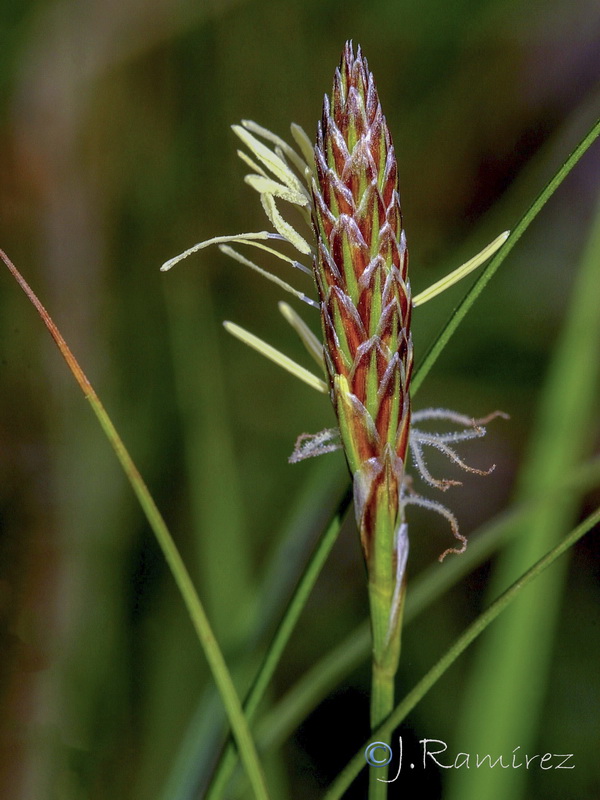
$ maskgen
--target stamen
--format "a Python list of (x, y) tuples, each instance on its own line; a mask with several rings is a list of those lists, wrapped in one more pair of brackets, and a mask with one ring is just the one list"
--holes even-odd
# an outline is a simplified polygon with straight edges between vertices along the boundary
[(324, 371), (326, 370), (323, 355), (323, 345), (293, 308), (283, 301), (279, 301), (278, 306), (279, 310), (286, 320), (294, 329), (309, 353)]
[(325, 382), (303, 367), (259, 338), (232, 322), (226, 321), (223, 324), (226, 330), (237, 338), (289, 372), (313, 388), (323, 393), (328, 393), (328, 388)]
[(246, 258), (228, 245), (220, 245), (219, 250), (230, 257), (260, 274), (261, 276), (274, 283), (284, 290), (292, 294), (299, 299), (314, 307), (319, 308), (318, 304), (313, 300), (284, 281), (277, 276), (269, 272), (258, 265), (254, 262)]
[(232, 129), (254, 155), (278, 178), (291, 189), (301, 193), (304, 191), (304, 187), (297, 177), (283, 160), (250, 133), (243, 127), (239, 125), (233, 125)]
[(199, 243), (188, 249), (182, 253), (170, 259), (163, 264), (160, 269), (164, 272), (169, 270), (176, 264), (194, 253), (211, 245), (230, 242), (241, 242), (253, 240), (267, 240), (273, 238), (280, 238), (266, 231), (261, 232), (247, 233), (225, 236), (214, 237)]
[(260, 174), (264, 176), (264, 177), (268, 177), (267, 172), (259, 165), (255, 162), (242, 150), (238, 148), (237, 154), (244, 163), (250, 167), (255, 172)]
[[(292, 267), (312, 276), (312, 270), (311, 270), (299, 261), (295, 260), (275, 249), (255, 241), (249, 240), (245, 240), (238, 243), (249, 245), (263, 250), (290, 264)], [(282, 240), (283, 237), (272, 235), (272, 238), (276, 238)]]
[(311, 166), (307, 166), (309, 176), (313, 174), (314, 166), (314, 147), (308, 136), (302, 127), (295, 123), (292, 123), (290, 127), (291, 133), (305, 160), (307, 165), (313, 165)]
[(269, 194), (282, 199), (295, 205), (303, 207), (308, 206), (309, 200), (305, 193), (300, 193), (270, 178), (255, 174), (250, 174), (245, 176), (244, 181), (260, 194)]
[(509, 236), (510, 231), (505, 231), (489, 244), (482, 251), (458, 268), (413, 298), (413, 306), (419, 306), (432, 299), (468, 275), (488, 259), (502, 246)]
[[(312, 146), (310, 149), (310, 158), (304, 161), (287, 142), (269, 130), (263, 127), (251, 120), (242, 120), (242, 125), (247, 129), (271, 142), (281, 149), (299, 171), (303, 174), (309, 163), (314, 157), (312, 153)], [(294, 135), (294, 125), (292, 125), (292, 135)]]
[(296, 463), (305, 459), (318, 456), (341, 449), (342, 447), (339, 428), (326, 429), (316, 434), (301, 434), (296, 441), (294, 450), (292, 454), (288, 459), (288, 463)]
[(461, 548), (448, 548), (440, 555), (438, 560), (442, 562), (447, 555), (451, 553), (460, 554), (464, 553), (467, 547), (467, 538), (460, 533), (457, 520), (450, 510), (440, 503), (425, 498), (413, 492), (412, 489), (403, 492), (403, 501), (405, 505), (414, 505), (426, 508), (439, 514), (449, 521), (454, 536), (461, 544)]
[(261, 202), (264, 210), (276, 230), (299, 251), (304, 254), (312, 254), (312, 247), (306, 241), (289, 223), (285, 221), (277, 209), (275, 202), (272, 195), (266, 193), (260, 195)]

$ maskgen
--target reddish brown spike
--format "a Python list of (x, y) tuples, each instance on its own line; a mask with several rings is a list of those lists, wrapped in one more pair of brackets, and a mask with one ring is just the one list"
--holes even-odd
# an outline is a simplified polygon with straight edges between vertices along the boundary
[(331, 101), (325, 100), (316, 146), (316, 175), (313, 185), (313, 223), (318, 242), (315, 270), (321, 305), (327, 370), (343, 444), (355, 480), (356, 508), (365, 552), (370, 548), (377, 510), (383, 502), (390, 522), (400, 518), (399, 496), (407, 450), (410, 415), (409, 381), (412, 370), (412, 344), (410, 336), (411, 295), (407, 277), (407, 255), (397, 183), (397, 169), (391, 137), (382, 113), (373, 77), (359, 47), (355, 57), (350, 41), (344, 48), (341, 64), (334, 77)]

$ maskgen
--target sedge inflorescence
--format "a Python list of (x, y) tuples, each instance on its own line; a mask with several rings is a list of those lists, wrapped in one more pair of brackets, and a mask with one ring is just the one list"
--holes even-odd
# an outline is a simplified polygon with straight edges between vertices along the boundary
[[(163, 265), (163, 271), (192, 253), (213, 244), (240, 263), (255, 270), (307, 304), (320, 309), (322, 343), (290, 305), (280, 302), (280, 309), (324, 372), (325, 381), (233, 323), (224, 323), (229, 331), (316, 389), (330, 394), (339, 427), (299, 437), (290, 462), (343, 448), (353, 478), (356, 517), (365, 556), (369, 564), (377, 525), (385, 518), (385, 528), (394, 532), (392, 550), (396, 569), (406, 558), (407, 546), (404, 510), (408, 504), (420, 505), (441, 513), (449, 522), (458, 544), (442, 553), (463, 552), (467, 544), (452, 513), (444, 505), (417, 494), (407, 473), (408, 452), (417, 471), (427, 484), (443, 491), (459, 482), (432, 477), (422, 452), (428, 447), (436, 448), (462, 469), (479, 474), (489, 474), (465, 464), (454, 448), (457, 443), (485, 435), (485, 426), (499, 411), (479, 421), (446, 409), (427, 409), (411, 413), (410, 380), (413, 368), (413, 350), (410, 322), (413, 307), (442, 291), (455, 278), (441, 282), (415, 298), (411, 297), (406, 239), (402, 221), (394, 147), (366, 59), (347, 42), (335, 74), (331, 96), (326, 97), (314, 147), (300, 126), (292, 125), (291, 131), (296, 147), (249, 120), (232, 128), (249, 152), (237, 151), (251, 171), (244, 180), (256, 190), (274, 230), (218, 237), (204, 241)], [(287, 283), (240, 252), (242, 246), (285, 261), (294, 268), (314, 275), (318, 301)], [(456, 272), (456, 280), (479, 265), (500, 246), (508, 234), (504, 234)], [(308, 226), (304, 235), (281, 215), (281, 202), (294, 205)], [(421, 422), (444, 421), (458, 426), (458, 430), (432, 433), (420, 428)], [(293, 259), (276, 246), (282, 242), (292, 245), (301, 256)], [(313, 264), (302, 262), (308, 256)]]
[(317, 241), (315, 275), (320, 301), (325, 360), (332, 399), (338, 420), (342, 445), (354, 478), (355, 509), (365, 556), (369, 558), (377, 515), (384, 509), (392, 528), (397, 529), (402, 517), (401, 497), (410, 426), (410, 379), (414, 363), (410, 324), (412, 305), (408, 275), (408, 256), (399, 199), (396, 161), (392, 141), (366, 61), (347, 44), (340, 67), (335, 74), (331, 99), (326, 96), (315, 148), (316, 175), (313, 181), (313, 224)]

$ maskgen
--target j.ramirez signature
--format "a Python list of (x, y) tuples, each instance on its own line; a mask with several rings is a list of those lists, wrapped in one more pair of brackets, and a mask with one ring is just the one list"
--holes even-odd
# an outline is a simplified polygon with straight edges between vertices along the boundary
[[(419, 741), (420, 748), (418, 760), (422, 760), (423, 770), (432, 764), (444, 769), (477, 768), (487, 767), (492, 768), (497, 766), (503, 769), (513, 769), (538, 767), (544, 770), (559, 769), (572, 769), (576, 766), (572, 762), (573, 754), (555, 754), (549, 753), (529, 755), (520, 752), (521, 746), (515, 747), (510, 755), (503, 754), (496, 757), (486, 754), (459, 752), (453, 759), (450, 754), (442, 756), (448, 749), (448, 745), (440, 739), (423, 739)], [(392, 747), (383, 742), (373, 742), (365, 749), (365, 757), (368, 764), (373, 767), (384, 767), (392, 761), (393, 755)], [(391, 783), (398, 779), (403, 767), (404, 752), (402, 735), (398, 740), (398, 768), (395, 777), (389, 780), (378, 779), (387, 783)], [(415, 761), (408, 763), (412, 770), (415, 766)]]

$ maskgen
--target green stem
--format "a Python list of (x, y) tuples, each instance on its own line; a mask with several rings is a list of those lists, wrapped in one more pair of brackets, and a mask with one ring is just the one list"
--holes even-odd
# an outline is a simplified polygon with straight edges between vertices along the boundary
[(390, 714), (394, 706), (394, 679), (395, 675), (390, 670), (383, 667), (375, 661), (373, 662), (372, 677), (371, 718), (371, 729), (376, 730)]
[[(376, 730), (390, 714), (394, 707), (394, 681), (395, 673), (383, 668), (373, 658), (371, 693), (371, 731)], [(387, 792), (388, 764), (379, 767), (369, 766), (369, 800), (386, 800)]]
[[(369, 592), (372, 638), (371, 732), (376, 730), (394, 709), (394, 681), (399, 662), (403, 611), (406, 582), (405, 568), (407, 551), (406, 527), (398, 510), (390, 502), (388, 489), (372, 504), (375, 511), (374, 530), (364, 540), (371, 542), (371, 549), (368, 554)], [(369, 780), (369, 800), (386, 800), (388, 765), (371, 766)]]
[[(511, 603), (527, 585), (531, 584), (539, 575), (595, 526), (600, 524), (600, 508), (598, 508), (572, 531), (555, 547), (529, 569), (510, 587), (495, 600), (457, 639), (441, 658), (406, 696), (377, 730), (372, 732), (372, 738), (379, 740), (388, 737), (397, 726), (401, 724), (406, 717), (432, 687), (467, 648)], [(339, 800), (365, 765), (365, 747), (370, 743), (365, 743), (338, 776), (325, 795), (323, 800)]]
[(186, 567), (162, 516), (124, 444), (91, 384), (53, 321), (39, 299), (7, 256), (0, 249), (0, 256), (19, 285), (38, 312), (85, 396), (89, 402), (126, 475), (151, 527), (179, 589), (205, 654), (230, 721), (255, 797), (259, 800), (268, 800), (268, 791), (253, 739), (232, 679), (205, 612)]
[[(244, 701), (244, 712), (248, 722), (252, 719), (268, 686), (287, 643), (310, 594), (336, 540), (342, 523), (351, 501), (351, 492), (346, 492), (336, 512), (325, 533), (321, 538), (296, 588), (253, 683)], [(205, 800), (218, 800), (223, 797), (226, 785), (237, 759), (237, 748), (233, 742), (229, 741), (217, 766)]]
[[(399, 662), (402, 625), (402, 615), (407, 582), (404, 575), (399, 597), (384, 595), (376, 590), (375, 586), (370, 587), (373, 650), (370, 719), (372, 732), (376, 731), (392, 712), (394, 707), (395, 677)], [(370, 766), (369, 779), (369, 800), (385, 800), (387, 793), (388, 764), (383, 766)], [(395, 624), (391, 631), (389, 621), (395, 614)], [(382, 621), (386, 622), (383, 630), (376, 629)], [(398, 608), (393, 608), (396, 603)]]
[[(398, 666), (400, 650), (401, 624), (401, 619), (394, 635), (394, 641), (388, 644), (380, 639), (373, 629), (373, 643), (371, 695), (370, 718), (372, 732), (378, 729), (394, 709), (395, 684), (395, 676)], [(387, 796), (387, 789), (388, 765), (380, 766), (370, 766), (369, 779), (369, 800), (384, 800)], [(371, 607), (372, 628), (381, 613), (380, 609)]]

